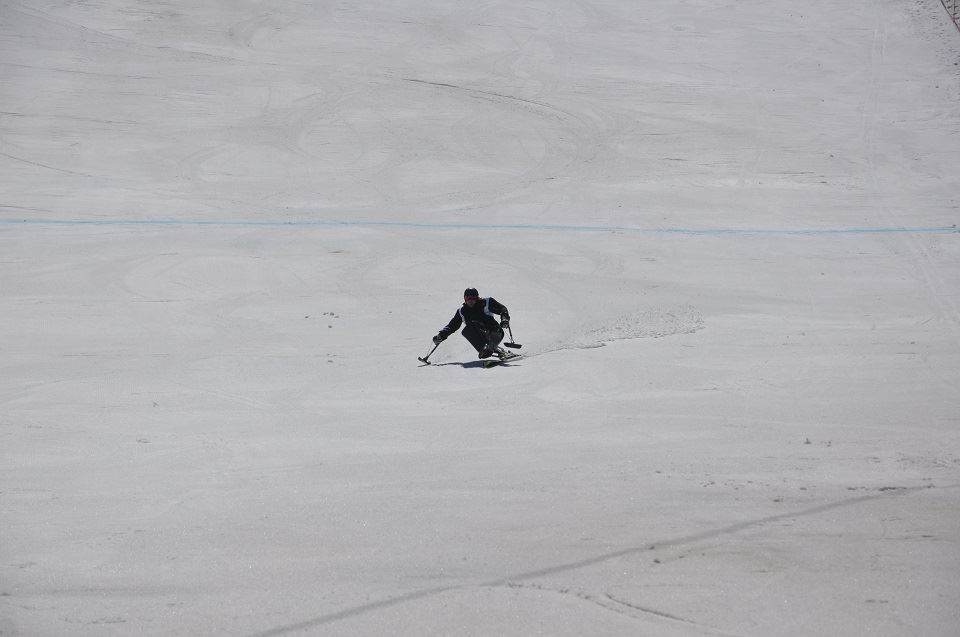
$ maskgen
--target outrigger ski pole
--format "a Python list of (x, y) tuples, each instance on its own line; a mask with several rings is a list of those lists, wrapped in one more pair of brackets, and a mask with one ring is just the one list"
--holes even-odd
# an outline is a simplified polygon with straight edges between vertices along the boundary
[(512, 328), (508, 326), (508, 331), (510, 335), (510, 342), (503, 343), (504, 346), (511, 348), (518, 349), (522, 347), (522, 345), (518, 343), (514, 342), (514, 338), (512, 334)]
[(418, 357), (418, 360), (428, 365), (432, 364), (428, 360), (431, 354), (432, 355), (434, 351), (438, 348), (440, 343), (437, 343), (433, 348), (426, 356), (422, 357)]

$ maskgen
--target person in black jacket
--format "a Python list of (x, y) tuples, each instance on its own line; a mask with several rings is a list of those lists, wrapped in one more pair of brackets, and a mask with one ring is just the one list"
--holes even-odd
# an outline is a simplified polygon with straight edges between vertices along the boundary
[[(504, 329), (508, 328), (510, 319), (508, 309), (492, 297), (481, 298), (476, 288), (467, 288), (464, 292), (464, 302), (447, 325), (433, 338), (433, 342), (438, 345), (464, 324), (462, 334), (478, 352), (479, 358), (484, 359), (496, 354), (501, 358), (506, 355), (505, 351), (498, 347), (504, 336)], [(500, 318), (499, 324), (495, 317), (497, 314)]]

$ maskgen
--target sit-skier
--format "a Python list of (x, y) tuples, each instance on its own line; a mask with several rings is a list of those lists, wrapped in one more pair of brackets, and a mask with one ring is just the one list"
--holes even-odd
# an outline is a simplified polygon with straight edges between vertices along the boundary
[[(510, 318), (507, 308), (492, 297), (481, 298), (476, 288), (467, 288), (464, 292), (464, 302), (447, 325), (433, 338), (434, 345), (438, 345), (464, 324), (462, 334), (477, 351), (479, 359), (485, 359), (495, 355), (502, 360), (513, 356), (498, 346), (504, 337), (504, 329), (508, 329)], [(499, 324), (495, 316), (500, 316)]]

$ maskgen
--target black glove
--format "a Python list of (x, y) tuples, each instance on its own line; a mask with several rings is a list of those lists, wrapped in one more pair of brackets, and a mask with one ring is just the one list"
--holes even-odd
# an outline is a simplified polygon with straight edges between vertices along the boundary
[(438, 334), (434, 336), (432, 340), (435, 345), (438, 345), (446, 339), (446, 337), (441, 334), (438, 333)]
[(506, 329), (508, 329), (510, 325), (510, 321), (509, 318), (503, 318), (500, 323), (501, 328)]

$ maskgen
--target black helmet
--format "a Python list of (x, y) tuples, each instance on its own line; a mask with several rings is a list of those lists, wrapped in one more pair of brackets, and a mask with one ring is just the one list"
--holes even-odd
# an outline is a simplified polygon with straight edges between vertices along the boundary
[(473, 297), (479, 298), (479, 291), (475, 288), (467, 288), (464, 292), (464, 299), (468, 298)]

